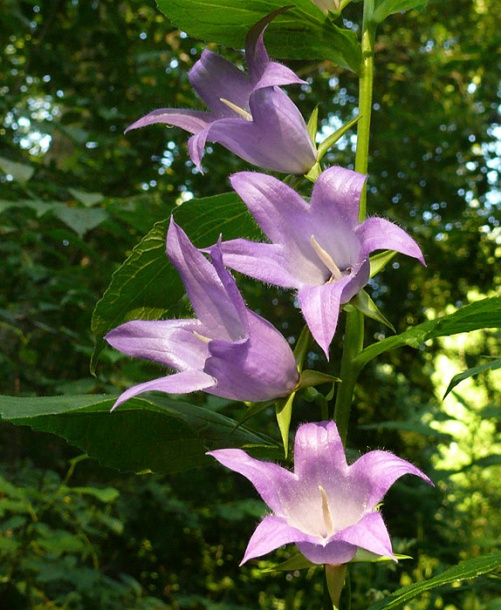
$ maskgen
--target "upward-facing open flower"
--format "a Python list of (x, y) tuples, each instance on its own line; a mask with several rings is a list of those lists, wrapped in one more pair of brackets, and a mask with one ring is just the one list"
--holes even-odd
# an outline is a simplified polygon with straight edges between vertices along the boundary
[(380, 218), (370, 218), (359, 224), (358, 218), (361, 193), (365, 179), (364, 175), (339, 167), (332, 167), (321, 174), (314, 186), (310, 203), (306, 203), (293, 189), (273, 177), (257, 173), (244, 172), (233, 175), (231, 179), (232, 186), (242, 198), (271, 243), (256, 243), (241, 239), (222, 242), (223, 262), (233, 269), (265, 282), (298, 290), (298, 299), (304, 316), (314, 338), (327, 355), (337, 324), (340, 306), (353, 298), (369, 280), (369, 254), (376, 249), (394, 250), (416, 258), (424, 263), (421, 251), (416, 243), (407, 233), (391, 222)]
[(190, 71), (189, 78), (194, 88), (209, 108), (209, 112), (165, 108), (153, 111), (130, 126), (127, 131), (155, 123), (164, 123), (182, 128), (193, 134), (188, 143), (190, 158), (200, 169), (206, 141), (219, 143), (248, 162), (269, 170), (295, 174), (306, 174), (316, 162), (316, 152), (304, 120), (296, 106), (278, 86), (305, 82), (284, 65), (270, 61), (263, 42), (263, 34), (268, 24), (279, 11), (276, 11), (256, 24), (249, 32), (246, 43), (247, 74), (223, 58), (206, 50)]
[(168, 231), (167, 244), (168, 255), (182, 277), (187, 293), (197, 317), (193, 319), (146, 321), (142, 320), (128, 322), (109, 332), (105, 339), (114, 347), (131, 356), (153, 360), (179, 372), (174, 374), (134, 386), (120, 396), (115, 406), (140, 393), (153, 390), (169, 393), (187, 393), (200, 390), (229, 399), (256, 402), (286, 396), (292, 392), (298, 380), (298, 373), (293, 354), (285, 338), (268, 322), (247, 308), (232, 277), (222, 264), (219, 244), (211, 250), (212, 264), (191, 243), (180, 227), (172, 220)]
[(294, 543), (306, 558), (315, 564), (342, 564), (351, 561), (359, 548), (381, 556), (394, 557), (388, 532), (377, 507), (392, 484), (404, 474), (413, 474), (432, 484), (428, 477), (410, 463), (386, 451), (373, 451), (364, 455), (351, 465), (347, 464), (342, 443), (335, 423), (331, 421), (302, 425), (296, 433), (294, 456), (294, 473), (274, 464), (253, 459), (240, 449), (225, 449), (208, 452), (219, 462), (249, 479), (273, 513), (262, 520), (250, 540), (242, 562), (268, 553), (285, 544)]

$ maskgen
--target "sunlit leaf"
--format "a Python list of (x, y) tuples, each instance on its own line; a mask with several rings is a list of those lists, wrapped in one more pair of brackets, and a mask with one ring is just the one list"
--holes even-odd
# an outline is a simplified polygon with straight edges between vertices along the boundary
[(467, 560), (455, 566), (428, 580), (424, 581), (401, 588), (391, 595), (369, 606), (368, 610), (377, 610), (399, 608), (419, 595), (423, 593), (444, 585), (460, 583), (464, 580), (471, 579), (490, 572), (501, 566), (501, 552), (496, 552), (490, 554)]
[(490, 370), (496, 370), (501, 368), (501, 359), (496, 359), (481, 365), (468, 369), (456, 375), (452, 378), (446, 391), (443, 398), (444, 398), (460, 383), (466, 379), (473, 376), (477, 375), (482, 372)]
[(15, 162), (3, 157), (0, 157), (0, 170), (6, 174), (11, 176), (15, 181), (24, 186), (30, 179), (32, 177), (35, 170), (33, 166), (19, 163)]
[(392, 14), (399, 12), (403, 12), (414, 8), (421, 9), (425, 7), (428, 0), (376, 0), (374, 12), (372, 16), (372, 21), (375, 23), (380, 23)]
[(478, 301), (460, 308), (454, 313), (431, 320), (418, 325), (398, 335), (386, 338), (365, 348), (354, 360), (354, 365), (361, 368), (378, 355), (390, 350), (406, 345), (417, 349), (426, 341), (437, 337), (446, 336), (487, 328), (501, 328), (501, 297), (494, 297)]
[[(329, 60), (357, 73), (361, 63), (361, 50), (355, 33), (335, 25), (321, 13), (311, 0), (295, 0), (291, 8), (273, 20), (265, 35), (265, 43), (271, 56), (283, 59)], [(215, 0), (209, 2), (203, 0), (158, 0), (159, 9), (171, 20), (174, 25), (192, 37), (239, 49), (244, 49), (246, 34), (255, 23), (272, 12), (287, 5), (280, 0)]]

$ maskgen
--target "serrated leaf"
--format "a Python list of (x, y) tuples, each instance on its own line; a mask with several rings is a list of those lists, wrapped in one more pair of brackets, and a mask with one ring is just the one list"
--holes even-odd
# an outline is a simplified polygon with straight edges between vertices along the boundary
[(415, 8), (421, 9), (426, 6), (428, 0), (380, 0), (375, 3), (375, 9), (371, 21), (378, 24), (385, 20), (389, 16), (396, 13), (406, 11)]
[(371, 605), (367, 610), (380, 610), (385, 609), (389, 610), (400, 607), (424, 592), (429, 591), (441, 586), (449, 584), (454, 584), (486, 574), (500, 567), (501, 565), (501, 552), (495, 552), (490, 554), (467, 560), (455, 566), (428, 580), (424, 581), (401, 588), (391, 595)]
[[(265, 43), (270, 56), (285, 59), (329, 60), (356, 73), (359, 71), (362, 59), (360, 46), (355, 33), (335, 25), (309, 0), (295, 0), (294, 5), (285, 12), (274, 19), (267, 29), (265, 36)], [(239, 49), (244, 49), (246, 35), (252, 26), (265, 16), (287, 5), (282, 0), (212, 0), (157, 0), (159, 9), (170, 19), (175, 26), (195, 38)]]
[(150, 400), (139, 398), (132, 399), (111, 414), (110, 410), (116, 398), (104, 395), (85, 395), (25, 398), (0, 396), (0, 415), (2, 420), (60, 436), (103, 464), (122, 471), (137, 472), (156, 472), (173, 473), (209, 465), (213, 462), (205, 455), (206, 451), (217, 448), (235, 447), (244, 448), (258, 457), (273, 459), (282, 456), (279, 447), (273, 439), (242, 426), (238, 427), (235, 420), (200, 407), (165, 397), (154, 397)]
[(418, 325), (400, 334), (382, 340), (369, 346), (360, 352), (354, 360), (352, 364), (360, 370), (372, 359), (385, 352), (406, 345), (417, 349), (427, 340), (443, 336), (447, 336), (487, 328), (501, 328), (501, 297), (494, 297), (481, 300), (465, 306), (453, 313)]
[(473, 376), (477, 375), (482, 372), (489, 370), (496, 370), (501, 368), (501, 359), (496, 359), (489, 362), (466, 370), (456, 375), (452, 378), (446, 391), (443, 397), (445, 399), (448, 394), (460, 383), (466, 379)]
[[(154, 225), (153, 229), (143, 238), (120, 268), (114, 273), (110, 285), (94, 310), (91, 325), (96, 341), (90, 369), (94, 371), (100, 354), (105, 345), (103, 338), (105, 334), (123, 322), (134, 319), (155, 320), (170, 312), (179, 313), (175, 310), (184, 292), (184, 286), (178, 273), (168, 259), (166, 253), (166, 237), (169, 218)], [(227, 193), (213, 197), (191, 200), (176, 208), (173, 215), (197, 247), (213, 245), (222, 233), (225, 240), (236, 238), (243, 233), (250, 237), (259, 235), (259, 231), (252, 219), (246, 207), (236, 193)]]

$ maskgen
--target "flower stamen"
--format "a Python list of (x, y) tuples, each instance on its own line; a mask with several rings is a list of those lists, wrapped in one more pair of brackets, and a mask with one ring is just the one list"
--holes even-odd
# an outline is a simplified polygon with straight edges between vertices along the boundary
[(195, 331), (192, 331), (195, 337), (205, 343), (210, 343), (211, 339), (202, 335)]
[(322, 510), (324, 521), (326, 528), (326, 534), (322, 537), (328, 537), (333, 531), (333, 525), (332, 518), (329, 506), (326, 492), (323, 486), (319, 485), (318, 488), (321, 494), (322, 498)]
[(221, 103), (222, 102), (241, 116), (246, 120), (248, 121), (252, 121), (252, 115), (248, 112), (237, 105), (228, 100), (224, 98), (220, 98)]
[(310, 242), (317, 255), (331, 273), (331, 281), (337, 281), (343, 278), (343, 273), (336, 264), (332, 258), (318, 243), (313, 234), (310, 238)]

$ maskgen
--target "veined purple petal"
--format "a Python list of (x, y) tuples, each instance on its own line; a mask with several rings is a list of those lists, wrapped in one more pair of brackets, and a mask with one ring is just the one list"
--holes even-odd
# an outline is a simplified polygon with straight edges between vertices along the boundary
[[(215, 338), (232, 341), (247, 337), (246, 320), (246, 308), (240, 293), (233, 291), (229, 295), (227, 288), (222, 282), (215, 268), (200, 251), (195, 248), (181, 228), (171, 219), (167, 239), (167, 254), (180, 274), (195, 312), (202, 323), (211, 333), (210, 339)], [(226, 271), (228, 282), (232, 281), (230, 274)]]
[(330, 227), (341, 222), (347, 229), (354, 229), (358, 224), (361, 194), (366, 180), (366, 176), (357, 172), (337, 166), (333, 166), (321, 173), (315, 184), (312, 192), (311, 203), (312, 213), (318, 226), (326, 225)]
[(254, 85), (254, 89), (255, 91), (262, 88), (277, 86), (285, 86), (291, 84), (307, 84), (304, 80), (299, 78), (292, 70), (285, 66), (276, 62), (269, 62), (258, 81)]
[(200, 320), (193, 319), (189, 320), (164, 320), (148, 321), (142, 320), (126, 322), (108, 333), (105, 338), (111, 346), (130, 356), (151, 360), (180, 371), (191, 369), (202, 369), (209, 352), (207, 344), (195, 336), (195, 332), (203, 336), (205, 330)]
[(254, 91), (250, 97), (249, 104), (254, 125), (263, 135), (262, 143), (269, 149), (260, 151), (264, 158), (269, 160), (267, 164), (262, 166), (293, 174), (303, 174), (308, 172), (315, 163), (317, 158), (317, 152), (311, 138), (305, 121), (298, 109), (283, 90), (275, 86), (263, 88)]
[(265, 517), (256, 528), (249, 542), (240, 566), (249, 560), (266, 554), (286, 544), (300, 541), (306, 538), (311, 538), (300, 531), (288, 525), (286, 521), (282, 518), (270, 515)]
[(339, 281), (321, 285), (313, 286), (303, 286), (298, 292), (298, 299), (306, 322), (315, 340), (324, 352), (327, 358), (329, 358), (329, 347), (335, 332), (338, 320), (343, 290), (351, 280), (350, 276), (346, 276)]
[(334, 421), (310, 423), (301, 425), (296, 434), (294, 446), (294, 472), (301, 479), (313, 480), (316, 485), (325, 484), (325, 474), (333, 474), (336, 480), (341, 476), (346, 476), (348, 472), (348, 466), (345, 455), (343, 444)]
[(283, 336), (268, 322), (253, 312), (248, 311), (249, 329), (249, 340), (238, 342), (213, 341), (208, 345), (211, 357), (207, 360), (204, 370), (218, 380), (217, 388), (212, 392), (222, 396), (252, 402), (258, 402), (289, 395), (294, 389), (299, 377), (294, 357), (289, 345)]
[(208, 452), (207, 455), (210, 455), (223, 465), (234, 471), (239, 473), (246, 477), (254, 486), (266, 504), (275, 512), (281, 514), (283, 513), (283, 503), (281, 495), (281, 491), (284, 486), (292, 486), (296, 483), (297, 478), (294, 474), (275, 464), (254, 459), (249, 456), (243, 451), (239, 449), (222, 449)]
[(411, 236), (402, 229), (393, 223), (387, 220), (379, 218), (369, 218), (362, 223), (356, 230), (358, 236), (362, 243), (362, 250), (365, 256), (375, 250), (382, 249), (394, 250), (417, 259), (425, 266), (425, 262), (422, 253), (418, 245)]
[(272, 86), (283, 86), (291, 84), (305, 84), (305, 81), (301, 79), (290, 69), (276, 62), (271, 62), (264, 44), (264, 33), (268, 25), (279, 13), (283, 12), (287, 8), (282, 8), (266, 16), (252, 27), (247, 36), (246, 43), (246, 60), (248, 65), (250, 77), (255, 89)]
[(358, 548), (341, 540), (331, 540), (324, 545), (307, 541), (305, 542), (298, 542), (297, 546), (300, 552), (311, 562), (317, 564), (324, 564), (339, 565), (350, 562), (354, 557)]
[(236, 118), (240, 116), (220, 99), (226, 99), (244, 110), (249, 111), (249, 98), (252, 92), (253, 88), (250, 78), (233, 64), (222, 57), (205, 49), (200, 58), (194, 65), (189, 74), (189, 78), (192, 85), (201, 98), (211, 110), (215, 118)]
[(433, 485), (430, 479), (420, 470), (411, 463), (385, 451), (371, 451), (361, 457), (349, 467), (349, 478), (361, 488), (366, 488), (366, 504), (368, 510), (373, 510), (381, 501), (388, 490), (398, 478), (407, 474), (411, 474), (420, 477), (429, 484)]
[(270, 170), (296, 174), (305, 174), (316, 162), (316, 152), (303, 119), (298, 110), (284, 92), (274, 86), (252, 92), (250, 99), (252, 121), (236, 118), (225, 118), (214, 122), (203, 131), (192, 137), (189, 144), (190, 154), (194, 162), (198, 164), (201, 158), (205, 141), (218, 142), (248, 162)]
[(168, 376), (157, 379), (133, 386), (120, 395), (113, 407), (112, 410), (131, 398), (139, 394), (149, 391), (157, 391), (167, 393), (182, 394), (197, 391), (206, 390), (216, 385), (216, 380), (209, 375), (201, 371), (191, 370), (187, 370)]
[(242, 199), (264, 233), (272, 241), (295, 248), (297, 241), (309, 243), (309, 236), (305, 238), (304, 233), (298, 225), (305, 223), (308, 213), (309, 207), (299, 194), (284, 183), (272, 176), (253, 172), (240, 172), (230, 176), (231, 185)]
[(151, 112), (133, 123), (125, 130), (125, 133), (138, 128), (157, 123), (162, 123), (182, 128), (190, 133), (197, 133), (205, 128), (213, 122), (215, 118), (211, 113), (200, 111), (179, 109), (167, 108), (162, 108)]
[(361, 458), (352, 466), (348, 466), (340, 437), (335, 423), (330, 421), (302, 425), (297, 431), (295, 445), (295, 472), (291, 473), (277, 465), (253, 459), (240, 449), (217, 450), (209, 453), (222, 464), (244, 476), (252, 482), (258, 492), (274, 513), (263, 520), (252, 537), (242, 563), (252, 558), (260, 556), (293, 541), (305, 557), (315, 563), (341, 564), (351, 561), (359, 547), (375, 554), (394, 558), (388, 533), (382, 517), (374, 508), (394, 480), (406, 473), (416, 474), (430, 482), (418, 469), (405, 461), (380, 451), (372, 452)]
[(297, 286), (297, 280), (288, 267), (294, 268), (291, 257), (287, 257), (282, 246), (249, 241), (244, 239), (236, 239), (222, 243), (224, 263), (233, 269), (261, 281), (288, 288)]
[(397, 561), (393, 553), (390, 538), (382, 517), (380, 513), (376, 511), (366, 515), (357, 523), (345, 529), (336, 536), (339, 540), (349, 543), (378, 555), (390, 557)]

